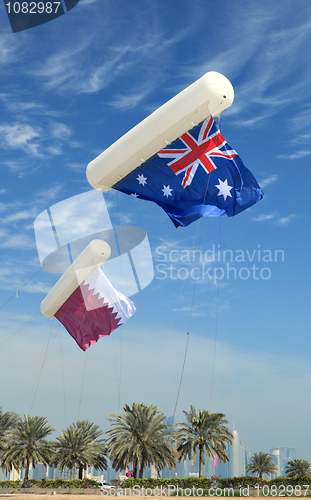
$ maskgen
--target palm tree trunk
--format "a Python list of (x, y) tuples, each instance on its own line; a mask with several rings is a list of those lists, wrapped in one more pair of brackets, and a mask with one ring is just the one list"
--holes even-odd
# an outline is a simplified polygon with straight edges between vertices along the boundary
[(202, 445), (199, 445), (199, 478), (202, 478), (203, 465), (204, 459), (204, 449)]
[(74, 464), (71, 469), (71, 480), (75, 479), (74, 478), (74, 475), (75, 467)]
[(144, 464), (144, 460), (142, 459), (140, 463), (139, 470), (139, 478), (141, 479), (143, 478)]
[(29, 479), (29, 470), (30, 466), (29, 462), (29, 458), (28, 456), (26, 460), (25, 475), (23, 485), (25, 487), (26, 487)]
[(80, 466), (79, 469), (79, 479), (82, 480), (83, 478), (83, 466)]
[(134, 460), (133, 465), (133, 476), (136, 480), (137, 476), (137, 471), (138, 465), (137, 460)]

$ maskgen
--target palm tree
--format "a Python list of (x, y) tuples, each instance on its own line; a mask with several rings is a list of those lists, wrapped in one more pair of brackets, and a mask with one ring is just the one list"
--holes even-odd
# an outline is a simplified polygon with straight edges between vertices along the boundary
[(216, 454), (221, 462), (228, 462), (229, 458), (225, 451), (226, 443), (232, 444), (233, 436), (225, 425), (229, 422), (224, 419), (225, 415), (220, 413), (213, 413), (203, 410), (199, 410), (199, 415), (192, 405), (189, 412), (184, 411), (186, 418), (186, 423), (180, 423), (176, 424), (177, 430), (176, 434), (177, 442), (177, 450), (179, 454), (179, 461), (184, 461), (188, 456), (194, 463), (199, 451), (199, 477), (202, 477), (202, 470), (205, 463), (205, 450), (211, 459), (213, 459)]
[(79, 479), (82, 479), (83, 469), (89, 464), (94, 466), (98, 469), (107, 469), (106, 451), (106, 447), (104, 443), (104, 439), (98, 439), (103, 433), (98, 426), (91, 422), (84, 420), (71, 425), (67, 429), (62, 431), (62, 436), (58, 437), (54, 443), (54, 453), (50, 462), (60, 469), (67, 467), (71, 469), (71, 479), (73, 479), (75, 468), (79, 468)]
[(271, 475), (272, 474), (277, 474), (278, 470), (276, 466), (273, 462), (272, 456), (266, 453), (260, 452), (255, 454), (251, 458), (251, 463), (246, 466), (246, 471), (251, 472), (251, 474), (258, 474), (258, 478), (262, 478), (263, 474)]
[(289, 461), (287, 465), (286, 471), (285, 471), (288, 477), (308, 476), (311, 476), (311, 465), (308, 461), (301, 459), (294, 459), (296, 460)]
[(26, 485), (29, 478), (29, 470), (30, 466), (36, 467), (40, 460), (46, 466), (49, 462), (51, 448), (50, 443), (44, 439), (55, 430), (48, 425), (46, 417), (24, 415), (23, 419), (18, 417), (14, 427), (9, 430), (6, 435), (4, 447), (1, 458), (1, 468), (6, 471), (11, 471), (13, 467), (19, 471), (23, 468), (25, 469), (24, 486)]
[(15, 413), (10, 411), (5, 413), (5, 411), (4, 413), (1, 406), (0, 409), (0, 454), (3, 449), (4, 445), (4, 439), (7, 432), (15, 425), (18, 418), (18, 415)]
[(110, 414), (114, 418), (107, 419), (111, 421), (112, 429), (108, 431), (109, 439), (107, 444), (111, 459), (113, 460), (112, 467), (116, 470), (122, 470), (126, 468), (131, 464), (133, 468), (133, 476), (137, 478), (137, 471), (139, 466), (139, 477), (142, 478), (144, 470), (147, 466), (155, 466), (159, 475), (164, 466), (171, 468), (176, 467), (176, 451), (170, 443), (171, 439), (168, 425), (164, 424), (165, 415), (153, 405), (148, 406), (134, 402), (131, 407), (125, 404), (123, 415)]

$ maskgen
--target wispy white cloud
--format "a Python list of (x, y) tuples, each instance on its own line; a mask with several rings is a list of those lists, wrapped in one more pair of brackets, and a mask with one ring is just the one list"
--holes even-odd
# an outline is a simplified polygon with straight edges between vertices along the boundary
[(110, 105), (115, 108), (125, 110), (133, 108), (137, 106), (141, 101), (145, 99), (147, 95), (153, 91), (155, 87), (155, 83), (153, 80), (153, 85), (151, 81), (147, 89), (144, 90), (142, 89), (138, 91), (126, 94), (121, 95), (117, 95), (114, 101), (110, 102)]
[(72, 131), (70, 127), (63, 123), (54, 123), (50, 124), (51, 133), (51, 137), (59, 139), (66, 139), (72, 136)]
[(277, 158), (282, 159), (290, 160), (294, 160), (306, 157), (311, 155), (311, 150), (301, 150), (294, 153), (288, 154), (282, 154), (277, 156)]
[(20, 232), (18, 233), (14, 232), (12, 226), (6, 228), (0, 228), (0, 235), (1, 239), (0, 243), (0, 247), (4, 249), (34, 249), (35, 245), (34, 238), (28, 234)]
[(98, 1), (99, 0), (80, 0), (80, 5), (87, 5), (92, 4)]
[(260, 185), (263, 189), (264, 188), (278, 181), (279, 177), (278, 176), (274, 174), (275, 175), (270, 175), (270, 176), (265, 178), (260, 181)]
[(298, 217), (298, 214), (291, 214), (287, 216), (281, 216), (278, 214), (263, 214), (251, 220), (261, 222), (271, 221), (275, 224), (282, 226), (286, 226), (287, 225), (296, 218)]
[(56, 183), (54, 186), (50, 186), (46, 188), (43, 188), (37, 191), (34, 195), (35, 203), (43, 204), (43, 202), (46, 206), (47, 202), (49, 202), (53, 201), (60, 197), (60, 195), (63, 191), (65, 185)]
[(18, 123), (11, 125), (6, 123), (0, 125), (0, 136), (1, 146), (4, 148), (17, 149), (21, 149), (27, 151), (37, 157), (39, 144), (37, 142), (33, 142), (32, 143), (33, 139), (38, 139), (43, 131), (39, 127), (35, 128), (31, 126), (26, 124)]
[[(107, 88), (112, 82), (117, 81), (116, 97), (110, 100), (111, 105), (117, 108), (132, 108), (139, 103), (154, 89), (158, 87), (167, 78), (166, 69), (168, 60), (172, 57), (171, 49), (187, 36), (193, 27), (190, 18), (181, 31), (177, 29), (166, 32), (159, 21), (159, 15), (150, 12), (149, 22), (146, 24), (141, 12), (132, 12), (139, 26), (139, 36), (136, 30), (123, 32), (117, 37), (118, 28), (101, 16), (93, 18), (92, 29), (87, 30), (86, 25), (83, 40), (80, 44), (68, 44), (66, 49), (62, 46), (51, 55), (46, 58), (43, 64), (31, 69), (29, 73), (44, 84), (46, 88), (52, 89), (61, 95), (68, 92), (81, 94), (93, 94)], [(127, 82), (131, 81), (132, 85), (120, 85), (120, 81)], [(101, 33), (100, 40), (96, 35), (98, 29)], [(92, 57), (95, 52), (98, 57)]]
[(54, 54), (48, 58), (43, 66), (39, 69), (32, 71), (32, 75), (45, 81), (46, 88), (55, 89), (61, 92), (67, 91), (69, 88), (79, 93), (91, 93), (96, 92), (108, 85), (119, 72), (121, 67), (118, 66), (126, 51), (114, 53), (114, 55), (100, 64), (92, 64), (88, 56), (90, 46), (94, 41), (94, 37), (89, 35), (79, 47), (70, 48), (66, 50), (62, 49), (56, 54)]
[[(260, 116), (256, 116), (248, 119), (244, 119), (240, 117), (239, 116), (239, 120), (234, 122), (235, 125), (241, 127), (247, 128), (247, 127), (251, 128), (258, 125), (259, 123), (263, 123), (266, 119), (274, 113), (270, 113), (265, 115)], [(237, 109), (235, 109), (234, 113), (231, 113), (233, 114), (237, 112)], [(231, 114), (229, 110), (229, 114)]]
[(72, 170), (76, 172), (80, 172), (85, 171), (86, 167), (87, 166), (83, 163), (67, 163), (67, 166)]
[(7, 216), (2, 218), (2, 223), (14, 223), (35, 218), (37, 214), (37, 212), (36, 207), (32, 209), (24, 210), (15, 212)]
[(25, 116), (24, 121), (19, 121), (11, 123), (0, 123), (0, 147), (5, 150), (20, 150), (23, 154), (22, 158), (7, 160), (4, 162), (11, 172), (23, 176), (32, 172), (39, 167), (39, 163), (34, 163), (32, 159), (40, 160), (50, 158), (64, 154), (63, 146), (77, 147), (77, 143), (72, 143), (70, 139), (73, 133), (71, 128), (62, 122), (57, 122), (49, 123), (48, 119), (44, 118), (43, 125), (34, 125), (30, 123)]
[(280, 225), (285, 226), (287, 225), (296, 218), (297, 218), (298, 215), (296, 214), (291, 214), (285, 217), (281, 217), (277, 220), (277, 224)]
[(27, 159), (22, 158), (24, 159), (14, 160), (8, 160), (3, 162), (7, 169), (12, 173), (17, 175), (21, 178), (32, 173), (36, 170), (36, 166), (30, 161)]
[(19, 55), (20, 42), (14, 37), (7, 35), (2, 34), (0, 40), (0, 64), (10, 64), (13, 62), (15, 62)]
[[(282, 13), (279, 6), (271, 4), (268, 9), (258, 4), (255, 8), (253, 4), (245, 8), (245, 14), (239, 13), (239, 29), (236, 34), (223, 39), (220, 48), (215, 57), (209, 57), (204, 65), (193, 66), (192, 69), (197, 77), (210, 70), (216, 70), (226, 75), (233, 83), (235, 90), (235, 100), (232, 107), (225, 111), (227, 116), (242, 115), (243, 119), (239, 119), (237, 125), (250, 126), (259, 126), (264, 123), (267, 118), (295, 103), (301, 103), (301, 95), (308, 92), (308, 83), (311, 77), (310, 64), (304, 63), (303, 77), (299, 71), (299, 78), (293, 78), (293, 73), (301, 60), (301, 52), (305, 53), (305, 48), (310, 42), (310, 21), (308, 17), (299, 24), (289, 25), (285, 29), (276, 27)], [(299, 116), (292, 120), (301, 124), (305, 121), (310, 123), (310, 113), (305, 111)]]
[(58, 156), (63, 154), (63, 150), (62, 146), (58, 145), (53, 145), (55, 146), (48, 146), (46, 149), (47, 154), (51, 155), (52, 156)]
[(51, 117), (58, 118), (62, 114), (59, 110), (54, 109), (49, 106), (38, 100), (34, 101), (29, 100), (29, 96), (22, 91), (18, 91), (17, 89), (12, 89), (11, 93), (0, 93), (0, 100), (5, 108), (7, 110), (19, 120), (28, 121), (31, 115), (40, 116), (41, 121), (43, 117)]
[(10, 203), (0, 202), (0, 212), (2, 212), (9, 211), (13, 209), (21, 206), (21, 204), (19, 203), (16, 204), (13, 202)]
[[(10, 268), (8, 263), (6, 267), (6, 271), (2, 268), (0, 268), (0, 285), (1, 289), (8, 290), (15, 292), (19, 292), (18, 296), (22, 293), (36, 293), (45, 294), (49, 293), (51, 286), (47, 282), (47, 280), (42, 281), (38, 280), (38, 276), (31, 277), (31, 273), (34, 274), (41, 269), (38, 261), (35, 266), (33, 263), (28, 263), (27, 267), (27, 271), (23, 271), (19, 263), (16, 260), (13, 264), (13, 261)], [(26, 263), (22, 263), (24, 268)], [(25, 283), (30, 279), (29, 283)]]
[(275, 215), (273, 214), (264, 214), (262, 215), (261, 215), (257, 217), (252, 219), (252, 220), (256, 221), (261, 222), (273, 219), (275, 218)]
[(295, 114), (295, 116), (291, 117), (289, 121), (290, 123), (291, 128), (293, 128), (299, 130), (300, 132), (311, 125), (311, 105), (307, 105), (303, 110)]
[(302, 144), (306, 144), (304, 143), (310, 144), (311, 138), (311, 133), (306, 133), (304, 134), (300, 134), (290, 141), (291, 144), (293, 145)]

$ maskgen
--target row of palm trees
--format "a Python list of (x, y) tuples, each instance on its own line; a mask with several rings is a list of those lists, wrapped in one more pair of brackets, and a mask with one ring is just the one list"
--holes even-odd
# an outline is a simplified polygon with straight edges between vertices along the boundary
[[(246, 467), (246, 471), (257, 475), (260, 479), (265, 474), (269, 476), (272, 474), (277, 474), (278, 470), (276, 466), (273, 461), (272, 456), (266, 453), (260, 452), (258, 453), (254, 453), (249, 464)], [(311, 476), (311, 465), (308, 461), (301, 459), (294, 459), (296, 460), (289, 461), (285, 471), (288, 477)]]
[[(83, 471), (88, 465), (92, 465), (97, 469), (107, 469), (107, 458), (111, 459), (113, 468), (119, 472), (131, 467), (134, 477), (142, 477), (146, 467), (155, 466), (159, 477), (164, 467), (175, 468), (177, 460), (183, 461), (189, 458), (194, 462), (199, 456), (199, 477), (201, 477), (206, 454), (213, 460), (216, 455), (221, 462), (228, 462), (229, 458), (225, 451), (226, 445), (232, 443), (233, 436), (226, 427), (227, 421), (224, 414), (198, 410), (191, 406), (189, 412), (184, 411), (186, 422), (176, 424), (175, 428), (165, 423), (166, 417), (156, 406), (134, 403), (130, 406), (125, 404), (123, 415), (111, 414), (109, 419), (111, 426), (106, 438), (97, 425), (86, 420), (79, 421), (71, 425), (56, 439), (48, 441), (47, 437), (55, 431), (48, 423), (45, 417), (24, 415), (23, 419), (13, 412), (4, 413), (0, 406), (0, 467), (7, 473), (14, 468), (19, 471), (25, 469), (24, 483), (28, 482), (30, 466), (36, 467), (39, 461), (46, 465), (54, 465), (60, 469), (69, 468), (73, 480), (75, 468), (79, 471), (79, 479), (83, 478)], [(252, 457), (251, 463), (247, 467), (247, 471), (260, 476), (278, 472), (270, 455), (260, 452)], [(288, 475), (295, 476), (294, 471), (299, 465), (300, 475), (311, 475), (309, 463), (303, 460), (291, 462)]]
[(62, 431), (62, 435), (54, 440), (49, 441), (45, 439), (55, 430), (48, 423), (46, 417), (25, 415), (23, 419), (12, 412), (4, 413), (0, 407), (0, 462), (2, 470), (7, 473), (14, 468), (19, 471), (23, 468), (25, 469), (24, 484), (29, 480), (29, 471), (31, 466), (36, 467), (39, 461), (46, 465), (54, 465), (61, 469), (68, 467), (71, 471), (71, 476), (73, 480), (75, 468), (79, 469), (79, 478), (82, 479), (84, 469), (89, 463), (99, 469), (107, 469), (107, 451), (105, 439), (101, 438), (103, 433), (98, 426), (88, 421), (79, 421), (75, 424), (70, 425), (66, 430)]
[(14, 468), (18, 470), (25, 469), (25, 483), (29, 478), (29, 469), (41, 462), (45, 465), (53, 465), (62, 470), (67, 466), (71, 471), (71, 478), (73, 478), (75, 469), (79, 469), (79, 478), (82, 479), (83, 471), (88, 464), (98, 469), (107, 469), (107, 458), (111, 458), (113, 468), (118, 471), (132, 468), (134, 477), (142, 477), (146, 467), (155, 466), (159, 477), (163, 467), (176, 468), (176, 460), (183, 461), (188, 457), (194, 461), (199, 453), (199, 474), (201, 478), (206, 452), (213, 459), (216, 454), (221, 461), (228, 462), (229, 458), (225, 451), (227, 443), (231, 444), (233, 437), (226, 426), (225, 414), (213, 413), (203, 410), (197, 411), (191, 405), (190, 412), (184, 412), (187, 422), (176, 424), (176, 430), (164, 422), (166, 417), (156, 406), (134, 403), (130, 406), (125, 404), (123, 415), (111, 414), (109, 419), (111, 427), (104, 439), (104, 433), (95, 424), (88, 421), (79, 421), (62, 431), (62, 435), (49, 442), (46, 438), (55, 430), (48, 423), (45, 417), (27, 415), (22, 418), (12, 412), (4, 413), (0, 407), (0, 465), (3, 471), (8, 472)]

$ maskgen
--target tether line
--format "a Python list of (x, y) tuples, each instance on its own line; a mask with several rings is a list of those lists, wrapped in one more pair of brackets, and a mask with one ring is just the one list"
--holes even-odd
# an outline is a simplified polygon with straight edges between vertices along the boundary
[(189, 339), (189, 332), (187, 332), (187, 340), (185, 352), (182, 369), (180, 381), (177, 395), (174, 412), (173, 415), (173, 425), (174, 423), (175, 418), (178, 402), (180, 393), (182, 382), (184, 371), (186, 360), (188, 347)]
[[(214, 382), (215, 367), (216, 361), (216, 349), (217, 345), (218, 327), (219, 305), (219, 294), (220, 284), (218, 279), (217, 283), (216, 304), (216, 308), (215, 329), (215, 334), (214, 347), (213, 364), (211, 382), (211, 389), (210, 396), (209, 411), (211, 411), (212, 403), (213, 388)], [(220, 217), (219, 228), (219, 247), (221, 247), (221, 219)]]

